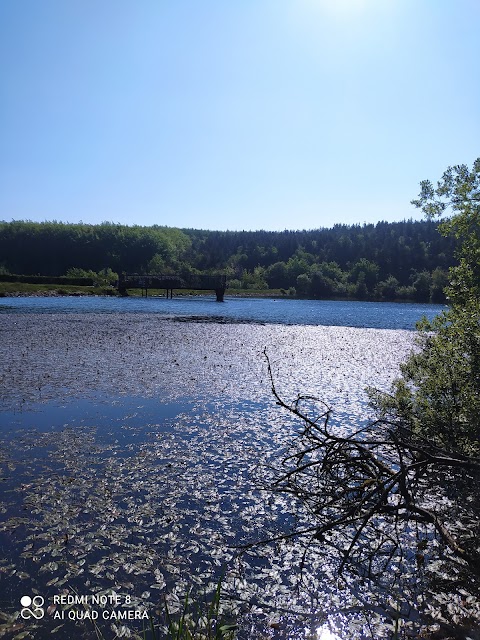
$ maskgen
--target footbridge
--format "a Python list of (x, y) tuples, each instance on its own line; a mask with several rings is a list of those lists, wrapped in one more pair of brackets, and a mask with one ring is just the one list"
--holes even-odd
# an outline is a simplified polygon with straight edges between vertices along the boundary
[(215, 291), (217, 301), (223, 302), (226, 288), (226, 275), (222, 274), (215, 275), (199, 274), (190, 274), (186, 275), (174, 274), (150, 274), (146, 275), (121, 273), (119, 277), (117, 287), (120, 294), (126, 296), (128, 289), (142, 289), (142, 296), (148, 297), (148, 289), (165, 289), (167, 298), (173, 298), (173, 289), (207, 290), (211, 290)]

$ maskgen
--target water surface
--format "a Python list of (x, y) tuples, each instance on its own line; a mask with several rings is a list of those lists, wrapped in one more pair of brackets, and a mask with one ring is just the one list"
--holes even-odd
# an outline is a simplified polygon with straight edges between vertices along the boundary
[(363, 327), (391, 329), (414, 329), (417, 321), (424, 315), (430, 319), (446, 307), (432, 304), (317, 300), (308, 300), (260, 298), (231, 298), (227, 295), (224, 303), (217, 303), (214, 297), (202, 296), (181, 297), (170, 299), (161, 298), (71, 297), (18, 297), (4, 298), (0, 300), (0, 313), (108, 313), (157, 314), (161, 316), (183, 318), (207, 318), (222, 321), (333, 326)]
[[(312, 393), (333, 408), (332, 424), (339, 430), (357, 429), (373, 416), (366, 403), (365, 386), (387, 389), (400, 364), (413, 347), (413, 324), (420, 314), (433, 314), (439, 306), (312, 301), (231, 299), (221, 305), (210, 299), (4, 298), (0, 315), (0, 423), (2, 492), (0, 542), (4, 553), (0, 565), (3, 598), (0, 609), (15, 617), (16, 632), (43, 640), (55, 629), (65, 637), (92, 637), (92, 624), (46, 618), (36, 623), (18, 620), (20, 596), (38, 593), (49, 602), (58, 592), (99, 593), (109, 589), (132, 599), (136, 607), (155, 613), (166, 599), (173, 611), (189, 588), (214, 586), (220, 574), (225, 574), (224, 592), (228, 607), (243, 624), (240, 639), (308, 637), (302, 630), (322, 628), (326, 619), (336, 624), (342, 640), (363, 639), (367, 623), (375, 619), (338, 587), (332, 563), (323, 555), (304, 555), (304, 548), (291, 543), (266, 545), (242, 554), (238, 546), (289, 530), (297, 518), (309, 518), (286, 497), (262, 490), (271, 465), (279, 461), (301, 424), (277, 406), (272, 395), (265, 354), (269, 357), (277, 390), (286, 400)], [(104, 638), (127, 637), (124, 627), (144, 633), (138, 625), (102, 624)], [(378, 639), (388, 633), (379, 616)]]

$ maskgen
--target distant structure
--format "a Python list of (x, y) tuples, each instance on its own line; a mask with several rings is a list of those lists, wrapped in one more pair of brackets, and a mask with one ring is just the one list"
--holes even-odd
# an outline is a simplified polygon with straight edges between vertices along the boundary
[(121, 273), (117, 285), (119, 293), (124, 296), (128, 295), (127, 289), (142, 288), (142, 296), (148, 297), (148, 289), (165, 289), (166, 293), (166, 298), (173, 298), (173, 289), (214, 290), (217, 302), (223, 302), (226, 288), (226, 275), (222, 274), (216, 275), (192, 274), (187, 276), (183, 276), (178, 274), (154, 274), (145, 275)]

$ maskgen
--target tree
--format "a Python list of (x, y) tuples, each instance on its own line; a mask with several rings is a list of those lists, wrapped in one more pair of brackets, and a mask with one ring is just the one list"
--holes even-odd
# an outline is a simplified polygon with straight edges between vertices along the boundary
[(393, 300), (397, 297), (397, 292), (400, 284), (398, 280), (393, 276), (389, 276), (386, 280), (378, 283), (375, 288), (375, 293), (380, 299)]
[[(471, 172), (463, 165), (448, 169), (435, 189), (428, 181), (421, 182), (421, 195), (414, 203), (429, 216), (444, 215), (450, 205), (453, 214), (440, 225), (441, 233), (453, 233), (458, 241), (458, 265), (452, 268), (447, 293), (451, 307), (430, 323), (423, 319), (419, 326), (419, 349), (401, 366), (402, 377), (394, 382), (391, 394), (370, 390), (371, 401), (378, 411), (378, 419), (361, 430), (346, 435), (330, 425), (330, 408), (318, 399), (302, 396), (288, 404), (278, 395), (268, 361), (273, 393), (278, 404), (298, 417), (304, 425), (281, 464), (275, 467), (271, 489), (295, 497), (302, 515), (296, 518), (301, 524), (279, 538), (297, 537), (305, 542), (306, 550), (324, 553), (334, 550), (338, 576), (344, 577), (359, 599), (364, 585), (375, 585), (375, 596), (366, 597), (372, 607), (380, 606), (398, 633), (402, 620), (416, 632), (431, 624), (456, 638), (458, 631), (477, 628), (480, 618), (480, 324), (480, 160), (476, 161)], [(412, 620), (412, 609), (420, 619)]]
[(444, 290), (448, 285), (448, 281), (449, 281), (447, 272), (438, 267), (432, 272), (431, 279), (432, 281), (430, 294), (431, 296), (431, 301), (434, 303), (446, 303), (446, 298)]
[(320, 267), (320, 270), (315, 270), (311, 272), (310, 277), (311, 282), (310, 285), (310, 294), (316, 297), (325, 297), (327, 298), (333, 295), (335, 290), (335, 282), (323, 272)]
[(452, 235), (461, 242), (456, 252), (460, 264), (450, 269), (451, 283), (447, 293), (453, 305), (463, 304), (480, 297), (480, 157), (474, 163), (471, 172), (465, 164), (449, 167), (435, 188), (429, 180), (421, 181), (421, 191), (418, 199), (411, 201), (415, 206), (422, 209), (428, 218), (443, 216), (450, 207), (454, 214), (442, 222), (440, 230), (443, 235)]
[(368, 288), (365, 282), (365, 272), (360, 272), (357, 277), (356, 284), (354, 289), (355, 297), (359, 299), (363, 299), (367, 297), (368, 293)]
[(305, 295), (309, 292), (311, 284), (311, 280), (309, 276), (305, 273), (298, 275), (296, 281), (296, 291), (301, 295)]
[(358, 284), (359, 282), (365, 285), (368, 291), (373, 291), (373, 290), (378, 279), (378, 273), (379, 269), (378, 265), (365, 258), (362, 258), (354, 264), (350, 271), (349, 277), (352, 282)]
[(465, 165), (449, 168), (435, 189), (429, 181), (422, 181), (420, 197), (412, 202), (429, 216), (443, 216), (450, 206), (454, 213), (440, 224), (440, 232), (454, 235), (459, 241), (457, 252), (458, 264), (450, 269), (450, 283), (445, 289), (451, 307), (431, 323), (423, 321), (418, 325), (420, 332), (419, 343), (421, 350), (412, 356), (401, 366), (402, 378), (394, 383), (392, 398), (381, 403), (395, 418), (400, 419), (414, 437), (430, 438), (435, 445), (469, 454), (480, 455), (480, 221), (480, 158), (470, 172)]
[(428, 302), (430, 298), (430, 294), (432, 282), (432, 278), (431, 274), (427, 271), (423, 271), (421, 272), (415, 272), (411, 275), (411, 279), (414, 290), (414, 293), (413, 293), (415, 300)]
[(278, 288), (283, 287), (287, 284), (288, 278), (286, 264), (283, 262), (276, 262), (269, 267), (266, 271), (266, 279), (268, 284), (270, 288)]

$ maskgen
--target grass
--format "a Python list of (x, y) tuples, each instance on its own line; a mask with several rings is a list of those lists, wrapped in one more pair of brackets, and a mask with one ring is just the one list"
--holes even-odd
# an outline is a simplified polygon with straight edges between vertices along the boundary
[[(0, 282), (0, 297), (19, 295), (93, 295), (117, 295), (116, 289), (111, 288), (106, 288), (90, 286), (65, 285), (51, 284), (35, 284), (15, 282)], [(225, 297), (262, 297), (287, 298), (291, 297), (287, 293), (283, 293), (281, 289), (258, 290), (247, 289), (226, 289)], [(190, 296), (215, 296), (214, 291), (204, 290), (174, 290), (174, 298)], [(148, 289), (148, 297), (157, 296), (161, 297), (165, 295), (165, 289)], [(141, 289), (129, 289), (127, 294), (131, 297), (141, 297), (142, 293)]]
[(168, 631), (167, 640), (233, 640), (237, 626), (224, 619), (221, 610), (221, 594), (222, 578), (219, 579), (214, 595), (209, 598), (205, 596), (202, 602), (190, 601), (190, 590), (186, 594), (182, 609), (174, 616), (170, 611), (165, 599), (165, 615)]
[[(133, 632), (132, 637), (138, 640), (234, 640), (235, 635), (238, 625), (227, 620), (222, 611), (221, 592), (223, 576), (218, 581), (215, 591), (208, 596), (205, 592), (202, 600), (191, 600), (191, 590), (187, 591), (182, 606), (174, 611), (170, 609), (166, 598), (164, 598), (163, 614), (157, 611), (161, 615), (160, 623), (155, 623), (152, 613), (149, 616), (149, 623), (140, 634)], [(103, 632), (93, 619), (92, 622), (97, 640), (105, 640)]]
[(10, 296), (18, 294), (23, 295), (111, 295), (112, 289), (105, 289), (91, 286), (87, 286), (48, 284), (35, 284), (15, 282), (0, 282), (0, 296)]

